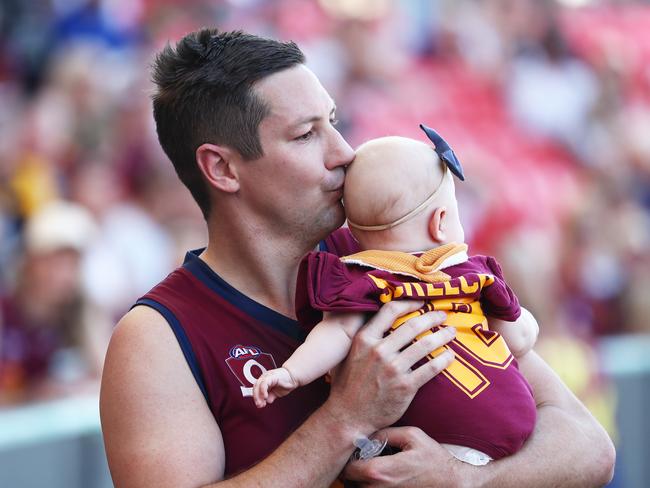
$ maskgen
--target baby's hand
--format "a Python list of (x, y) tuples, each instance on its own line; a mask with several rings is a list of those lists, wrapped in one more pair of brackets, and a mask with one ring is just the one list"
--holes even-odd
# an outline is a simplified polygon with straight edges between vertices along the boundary
[(299, 386), (290, 373), (286, 368), (278, 368), (264, 372), (257, 380), (254, 386), (253, 395), (255, 404), (258, 408), (262, 408), (271, 403), (277, 398), (285, 396)]

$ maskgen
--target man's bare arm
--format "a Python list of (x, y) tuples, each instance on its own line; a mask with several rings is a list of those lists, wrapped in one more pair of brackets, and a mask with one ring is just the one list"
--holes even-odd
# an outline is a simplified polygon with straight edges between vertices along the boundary
[(151, 308), (141, 306), (133, 309), (118, 323), (110, 342), (105, 362), (100, 397), (100, 410), (105, 447), (114, 485), (119, 488), (154, 486), (169, 487), (199, 486), (221, 478), (224, 468), (224, 452), (221, 434), (184, 358), (174, 334), (165, 319)]
[(116, 330), (108, 350), (103, 379), (100, 406), (106, 450), (116, 488), (146, 487), (194, 487), (215, 483), (220, 486), (273, 487), (329, 486), (354, 450), (352, 441), (360, 435), (368, 435), (400, 418), (418, 388), (450, 363), (452, 358), (445, 355), (412, 372), (409, 367), (429, 352), (452, 338), (448, 331), (404, 348), (422, 331), (443, 321), (437, 314), (428, 314), (409, 321), (388, 337), (382, 336), (395, 318), (415, 309), (421, 304), (396, 302), (381, 310), (355, 337), (349, 359), (343, 367), (327, 401), (268, 458), (247, 471), (223, 481), (225, 453), (220, 431), (199, 390), (172, 332), (162, 316), (147, 307), (136, 307), (123, 318)]
[(346, 470), (346, 476), (364, 482), (370, 487), (499, 487), (586, 487), (603, 486), (612, 479), (615, 457), (614, 447), (605, 431), (541, 358), (531, 351), (519, 360), (520, 368), (533, 388), (538, 407), (537, 423), (534, 432), (520, 451), (513, 455), (480, 467), (475, 467), (456, 460), (436, 442), (419, 429), (410, 427), (384, 429), (376, 435), (388, 438), (389, 443), (401, 449), (399, 454), (351, 463)]
[(610, 437), (579, 400), (574, 396), (545, 362), (535, 353), (531, 351), (519, 360), (520, 370), (531, 384), (538, 407), (537, 423), (534, 432), (521, 451), (514, 455), (488, 465), (488, 473), (475, 472), (483, 482), (474, 486), (502, 487), (513, 486), (542, 487), (556, 486), (569, 487), (584, 487), (603, 486), (612, 479), (616, 453)]

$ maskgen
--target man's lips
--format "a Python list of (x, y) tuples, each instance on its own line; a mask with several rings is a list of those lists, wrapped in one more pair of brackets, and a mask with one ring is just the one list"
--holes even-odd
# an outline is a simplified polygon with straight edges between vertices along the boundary
[(330, 187), (326, 190), (329, 192), (342, 192), (344, 187), (344, 183), (345, 183), (343, 178), (338, 182), (334, 182), (334, 184), (332, 185), (328, 185), (325, 187), (329, 186)]

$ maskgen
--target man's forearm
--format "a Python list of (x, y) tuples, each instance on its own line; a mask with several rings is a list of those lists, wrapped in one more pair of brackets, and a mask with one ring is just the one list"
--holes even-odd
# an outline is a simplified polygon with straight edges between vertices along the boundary
[(420, 386), (448, 366), (454, 358), (449, 355), (442, 354), (416, 369), (410, 369), (431, 351), (443, 346), (453, 338), (453, 332), (445, 329), (429, 335), (424, 339), (413, 344), (413, 339), (444, 320), (444, 315), (437, 312), (421, 315), (407, 322), (394, 333), (385, 337), (385, 333), (396, 318), (416, 309), (421, 303), (393, 302), (380, 310), (356, 336), (347, 359), (335, 373), (329, 399), (317, 410), (270, 456), (249, 470), (223, 482), (218, 486), (275, 487), (309, 487), (328, 486), (344, 467), (354, 449), (353, 441), (362, 436), (369, 436), (380, 428), (393, 423), (401, 417)]
[(470, 485), (489, 487), (547, 487), (552, 486), (573, 487), (604, 486), (612, 477), (615, 458), (614, 447), (605, 431), (548, 366), (533, 351), (519, 360), (520, 368), (533, 387), (538, 407), (538, 415), (535, 430), (522, 449), (514, 455), (473, 470)]
[(330, 486), (340, 472), (354, 450), (353, 441), (354, 433), (346, 427), (345, 422), (340, 422), (326, 404), (315, 412), (285, 441), (268, 457), (252, 468), (234, 477), (208, 486), (211, 487), (249, 487), (270, 488), (280, 486), (291, 488)]

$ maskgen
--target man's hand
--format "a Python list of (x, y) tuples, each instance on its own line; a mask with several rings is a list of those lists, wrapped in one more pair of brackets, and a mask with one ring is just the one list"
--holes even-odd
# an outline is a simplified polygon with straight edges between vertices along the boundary
[(419, 429), (409, 428), (390, 428), (377, 433), (372, 437), (388, 439), (388, 443), (404, 451), (393, 455), (349, 463), (344, 473), (344, 477), (361, 482), (361, 486), (372, 487), (398, 486), (409, 487), (428, 486), (453, 487), (460, 486), (483, 487), (585, 487), (603, 486), (611, 480), (615, 459), (615, 453), (612, 443), (602, 428), (575, 397), (570, 393), (548, 366), (532, 351), (519, 360), (520, 368), (533, 388), (538, 406), (537, 424), (534, 432), (521, 450), (514, 454), (480, 467), (457, 461), (443, 448)]
[(276, 398), (283, 397), (295, 389), (299, 386), (287, 368), (281, 367), (264, 372), (257, 380), (254, 386), (253, 395), (255, 404), (258, 408), (262, 408), (274, 402)]
[(453, 362), (453, 352), (446, 351), (415, 369), (411, 367), (430, 353), (448, 343), (455, 335), (455, 329), (447, 327), (414, 342), (415, 337), (445, 321), (445, 313), (431, 312), (410, 319), (389, 335), (384, 336), (396, 319), (418, 309), (423, 304), (419, 302), (394, 301), (387, 304), (355, 335), (348, 357), (334, 373), (331, 394), (325, 405), (336, 422), (343, 424), (351, 430), (350, 435), (358, 437), (370, 435), (379, 429), (392, 424), (402, 416), (418, 389)]
[(387, 439), (387, 445), (397, 452), (391, 455), (381, 456), (366, 460), (350, 461), (342, 474), (345, 479), (357, 481), (363, 487), (383, 488), (394, 487), (412, 488), (433, 486), (442, 488), (459, 486), (456, 473), (458, 468), (469, 469), (477, 469), (473, 466), (465, 465), (456, 459), (443, 447), (424, 433), (421, 429), (413, 427), (392, 427), (378, 431), (373, 437), (380, 440)]

